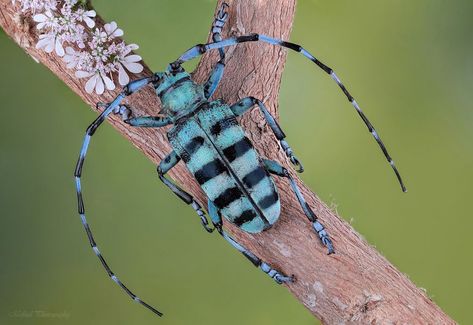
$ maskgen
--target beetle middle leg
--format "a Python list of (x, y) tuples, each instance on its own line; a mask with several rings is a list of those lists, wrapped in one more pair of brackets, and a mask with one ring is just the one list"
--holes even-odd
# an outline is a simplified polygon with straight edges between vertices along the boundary
[(191, 195), (183, 190), (178, 186), (166, 178), (165, 174), (177, 164), (181, 159), (173, 150), (172, 152), (163, 159), (158, 166), (157, 170), (160, 180), (168, 187), (182, 200), (187, 204), (192, 206), (200, 218), (202, 225), (206, 231), (210, 233), (213, 232), (214, 228), (209, 227), (208, 221), (206, 217), (205, 213), (202, 208), (194, 199)]
[(306, 216), (312, 223), (312, 226), (314, 230), (318, 235), (323, 244), (328, 248), (328, 254), (334, 253), (333, 245), (331, 240), (323, 225), (317, 220), (317, 217), (310, 207), (307, 203), (294, 179), (290, 174), (287, 169), (282, 166), (278, 163), (271, 160), (263, 159), (263, 162), (268, 172), (283, 177), (288, 178), (293, 191), (295, 194)]
[(208, 200), (208, 212), (210, 216), (215, 227), (223, 238), (239, 251), (252, 262), (255, 266), (260, 268), (264, 272), (273, 279), (279, 284), (286, 283), (295, 281), (293, 276), (287, 276), (278, 271), (274, 269), (268, 264), (262, 260), (254, 254), (248, 250), (234, 239), (226, 232), (222, 228), (223, 224), (221, 215), (217, 208), (212, 201)]
[(275, 136), (280, 142), (281, 146), (289, 159), (293, 165), (297, 168), (296, 170), (300, 173), (304, 171), (303, 165), (293, 153), (292, 149), (286, 141), (284, 140), (286, 136), (277, 122), (268, 110), (262, 101), (253, 97), (246, 97), (241, 100), (230, 107), (234, 114), (238, 116), (242, 115), (254, 106), (257, 105), (273, 132)]

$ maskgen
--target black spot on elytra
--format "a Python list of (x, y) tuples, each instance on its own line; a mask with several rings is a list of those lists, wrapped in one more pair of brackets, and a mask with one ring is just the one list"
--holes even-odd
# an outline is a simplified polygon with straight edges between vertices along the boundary
[(248, 151), (252, 149), (252, 145), (246, 137), (245, 137), (240, 140), (232, 145), (224, 149), (223, 152), (224, 156), (231, 162), (238, 158), (242, 156)]
[(241, 215), (236, 218), (233, 222), (235, 225), (240, 226), (243, 224), (252, 220), (257, 216), (254, 210), (252, 208), (241, 213)]
[(267, 171), (261, 167), (259, 166), (251, 172), (246, 175), (242, 180), (245, 185), (249, 188), (251, 188), (258, 184), (266, 175), (267, 177)]
[(203, 166), (197, 171), (196, 171), (194, 175), (199, 184), (201, 185), (205, 183), (216, 176), (226, 171), (226, 169), (222, 162), (217, 159), (210, 162)]
[(266, 196), (258, 202), (258, 205), (263, 209), (265, 209), (270, 207), (278, 201), (278, 195), (273, 189), (272, 193)]
[(204, 139), (203, 137), (199, 136), (193, 138), (186, 144), (185, 149), (186, 153), (192, 156), (203, 144), (205, 140)]
[(216, 135), (220, 134), (222, 130), (222, 127), (220, 123), (218, 122), (212, 126), (210, 130), (211, 132), (211, 134)]
[(237, 200), (241, 198), (243, 195), (239, 188), (235, 187), (231, 187), (233, 188), (229, 188), (224, 191), (214, 200), (214, 204), (220, 209), (222, 209), (229, 206), (232, 202)]

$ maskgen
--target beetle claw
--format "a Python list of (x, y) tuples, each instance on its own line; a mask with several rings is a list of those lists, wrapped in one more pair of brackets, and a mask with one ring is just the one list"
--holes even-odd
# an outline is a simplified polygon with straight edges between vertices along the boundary
[(201, 217), (201, 223), (204, 228), (208, 233), (212, 233), (216, 228), (217, 227), (210, 227), (207, 219), (203, 214)]
[(202, 224), (205, 230), (209, 233), (214, 233), (212, 232), (216, 229), (214, 228), (212, 228), (207, 225)]
[(132, 116), (132, 112), (130, 108), (126, 105), (120, 105), (117, 114), (121, 115), (123, 121), (125, 121), (131, 118)]
[(302, 164), (298, 159), (297, 157), (291, 154), (289, 157), (290, 160), (293, 165), (298, 173), (302, 173), (304, 170), (304, 168)]

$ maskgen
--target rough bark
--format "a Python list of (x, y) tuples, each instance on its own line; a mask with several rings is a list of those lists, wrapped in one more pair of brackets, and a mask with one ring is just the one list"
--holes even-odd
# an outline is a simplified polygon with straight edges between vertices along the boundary
[[(288, 274), (294, 274), (297, 279), (295, 283), (287, 285), (288, 290), (318, 318), (325, 324), (451, 324), (455, 323), (418, 288), (360, 236), (351, 226), (332, 211), (313, 193), (299, 181), (304, 195), (332, 236), (337, 254), (328, 256), (311, 227), (285, 180), (276, 179), (282, 202), (282, 212), (279, 222), (267, 232), (254, 235), (247, 234), (228, 224), (225, 225), (233, 235), (251, 250), (275, 267)], [(228, 49), (225, 75), (215, 97), (219, 97), (230, 103), (250, 95), (263, 100), (277, 117), (279, 87), (286, 57), (286, 51), (269, 45), (251, 43)], [(224, 36), (257, 32), (288, 40), (295, 11), (295, 0), (276, 0), (266, 1), (244, 0), (227, 1), (230, 5), (228, 22), (223, 32)], [(21, 19), (10, 0), (1, 0), (0, 24), (7, 34), (31, 56), (46, 66), (80, 97), (95, 110), (95, 103), (109, 101), (115, 96), (109, 93), (99, 96), (84, 92), (84, 81), (78, 80), (58, 57), (35, 49), (37, 35), (31, 21)], [(130, 128), (113, 115), (109, 122), (156, 164), (171, 150), (166, 138), (166, 129)], [(277, 160), (288, 166), (288, 161), (282, 153), (277, 142), (259, 112), (255, 109), (240, 120), (262, 156)], [(159, 102), (150, 86), (126, 100), (134, 109), (135, 116), (156, 115), (159, 109)], [(206, 201), (203, 193), (181, 162), (171, 173), (171, 177), (180, 184), (204, 206)], [(194, 76), (197, 81), (204, 81), (217, 58), (216, 53), (209, 53), (203, 57)], [(144, 75), (150, 75), (150, 69), (145, 65)]]

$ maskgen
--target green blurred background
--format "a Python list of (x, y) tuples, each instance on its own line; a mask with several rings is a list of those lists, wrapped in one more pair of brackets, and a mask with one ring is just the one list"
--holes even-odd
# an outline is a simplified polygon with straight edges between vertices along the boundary
[[(0, 179), (0, 324), (240, 324), (313, 324), (318, 322), (285, 289), (276, 285), (216, 236), (210, 236), (202, 230), (191, 209), (185, 206), (157, 180), (154, 166), (107, 124), (94, 139), (86, 169), (84, 186), (90, 221), (103, 251), (115, 271), (143, 299), (159, 307), (167, 315), (159, 321), (149, 312), (131, 302), (107, 277), (90, 249), (76, 212), (76, 202), (72, 173), (85, 128), (96, 115), (60, 81), (45, 68), (32, 60), (0, 31), (1, 60)], [(473, 180), (473, 111), (471, 107), (473, 72), (473, 2), (468, 0), (368, 1), (315, 1), (299, 0), (291, 39), (303, 45), (335, 69), (377, 128), (397, 162), (409, 189), (407, 194), (401, 193), (393, 174), (373, 140), (351, 107), (332, 81), (300, 56), (290, 53), (281, 90), (281, 122), (296, 152), (307, 167), (302, 179), (420, 287), (426, 288), (428, 295), (456, 320), (464, 324), (472, 324), (471, 301), (473, 265), (472, 252), (471, 184)], [(126, 40), (140, 44), (139, 52), (153, 69), (160, 70), (186, 48), (206, 39), (215, 4), (208, 0), (165, 0), (117, 1), (94, 0), (96, 8), (107, 21), (116, 20), (124, 30)], [(28, 312), (36, 310), (54, 314), (66, 313), (64, 318), (28, 316)]]

